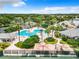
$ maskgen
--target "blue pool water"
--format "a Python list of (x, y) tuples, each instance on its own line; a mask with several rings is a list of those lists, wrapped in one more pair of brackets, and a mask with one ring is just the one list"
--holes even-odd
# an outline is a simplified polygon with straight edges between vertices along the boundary
[(32, 32), (27, 31), (29, 30), (24, 30), (20, 31), (21, 32), (17, 34), (20, 36), (31, 36), (35, 35), (40, 32), (42, 31), (40, 29), (36, 29)]

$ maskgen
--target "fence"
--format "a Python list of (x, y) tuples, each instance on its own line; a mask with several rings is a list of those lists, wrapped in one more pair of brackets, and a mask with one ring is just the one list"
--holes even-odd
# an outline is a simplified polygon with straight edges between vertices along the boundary
[(5, 50), (4, 52), (3, 50), (3, 55), (6, 56), (28, 56), (32, 55), (31, 56), (39, 55), (43, 55), (46, 56), (44, 55), (51, 56), (57, 56), (58, 54), (63, 55), (76, 55), (75, 52), (71, 51), (44, 51), (32, 50)]

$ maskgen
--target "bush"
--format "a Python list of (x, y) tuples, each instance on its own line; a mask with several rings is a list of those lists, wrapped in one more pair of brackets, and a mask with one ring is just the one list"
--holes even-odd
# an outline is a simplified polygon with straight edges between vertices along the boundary
[(48, 26), (48, 24), (44, 23), (40, 25), (44, 28), (47, 28)]
[(26, 49), (33, 48), (36, 42), (37, 44), (39, 41), (39, 37), (36, 35), (33, 36), (30, 36), (30, 38), (28, 38), (23, 42), (19, 42), (16, 44), (14, 44), (18, 47), (23, 48), (28, 48)]
[(67, 42), (68, 44), (73, 46), (74, 47), (78, 47), (79, 45), (79, 41), (78, 41), (74, 39), (68, 39)]
[(4, 30), (7, 34), (8, 33), (16, 31), (22, 28), (20, 27), (16, 25), (17, 26), (12, 26), (11, 28), (11, 26)]
[(49, 37), (45, 39), (49, 42), (54, 41), (56, 40), (51, 37)]
[(15, 44), (17, 47), (23, 48), (22, 47), (22, 43), (24, 42), (21, 41)]
[(38, 43), (39, 41), (39, 37), (36, 35), (31, 36), (29, 37), (33, 39), (35, 43)]
[(79, 47), (77, 48), (75, 48), (75, 52), (78, 58), (79, 56)]
[(55, 35), (56, 37), (60, 38), (61, 36), (61, 34), (57, 31), (56, 30)]
[(56, 44), (57, 42), (57, 40), (53, 39), (55, 38), (49, 37), (45, 39), (44, 42), (48, 44)]
[(0, 43), (0, 48), (1, 50), (6, 48), (11, 45), (9, 44), (11, 43), (2, 42), (4, 43)]
[(62, 39), (61, 43), (65, 44), (69, 44), (70, 45), (74, 48), (79, 47), (79, 40), (70, 38), (65, 36), (62, 36)]
[(32, 41), (27, 43), (27, 41), (24, 41), (22, 44), (22, 48), (28, 48), (26, 49), (31, 48), (33, 48), (35, 44), (34, 41)]
[(23, 42), (22, 47), (25, 48), (33, 48), (36, 42), (37, 44), (39, 41), (39, 37), (36, 35), (32, 35), (34, 36), (29, 36), (31, 37), (27, 39)]
[(54, 30), (59, 31), (61, 31), (65, 29), (60, 25), (56, 25), (58, 26), (54, 26)]
[(68, 37), (64, 36), (62, 36), (62, 39), (63, 41), (67, 41)]
[(3, 51), (3, 48), (0, 47), (0, 52)]

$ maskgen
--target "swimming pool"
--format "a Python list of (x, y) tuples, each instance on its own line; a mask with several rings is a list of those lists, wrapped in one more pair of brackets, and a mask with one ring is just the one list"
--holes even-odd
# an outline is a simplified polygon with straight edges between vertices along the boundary
[(17, 34), (20, 36), (31, 36), (35, 35), (40, 32), (42, 31), (40, 29), (36, 29), (31, 32), (28, 31), (30, 30), (25, 29), (27, 30), (22, 30)]

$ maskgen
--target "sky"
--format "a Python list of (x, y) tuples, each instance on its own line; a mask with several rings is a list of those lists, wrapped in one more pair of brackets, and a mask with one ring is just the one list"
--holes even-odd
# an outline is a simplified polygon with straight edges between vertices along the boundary
[(7, 13), (18, 14), (22, 13), (20, 14), (65, 14), (63, 13), (68, 14), (75, 13), (79, 14), (79, 0), (0, 0), (0, 13), (5, 13), (3, 14)]

